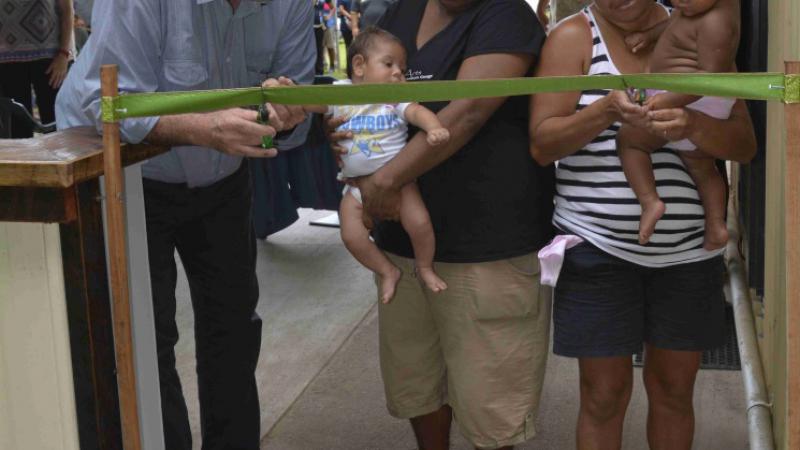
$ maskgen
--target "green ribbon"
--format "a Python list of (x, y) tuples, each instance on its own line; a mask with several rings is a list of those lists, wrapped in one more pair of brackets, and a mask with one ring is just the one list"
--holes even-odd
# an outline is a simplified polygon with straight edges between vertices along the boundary
[(107, 122), (129, 118), (209, 111), (240, 106), (261, 104), (266, 102), (294, 105), (345, 105), (404, 102), (432, 102), (471, 98), (502, 97), (550, 92), (583, 91), (593, 89), (658, 89), (696, 95), (739, 98), (753, 100), (776, 100), (791, 103), (800, 102), (800, 76), (780, 73), (731, 73), (693, 74), (660, 74), (606, 75), (439, 81), (379, 84), (295, 86), (128, 94), (113, 98), (107, 97), (102, 98), (102, 119)]
[(791, 103), (800, 103), (800, 75), (786, 75), (785, 84), (785, 91), (784, 102), (788, 104)]

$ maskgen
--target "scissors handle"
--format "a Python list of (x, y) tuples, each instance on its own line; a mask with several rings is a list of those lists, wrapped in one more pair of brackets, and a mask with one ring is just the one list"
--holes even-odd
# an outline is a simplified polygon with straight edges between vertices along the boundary
[[(258, 108), (258, 112), (257, 119), (258, 123), (266, 125), (269, 121), (269, 112), (265, 104), (261, 104)], [(273, 136), (262, 136), (262, 148), (266, 149), (274, 147)]]

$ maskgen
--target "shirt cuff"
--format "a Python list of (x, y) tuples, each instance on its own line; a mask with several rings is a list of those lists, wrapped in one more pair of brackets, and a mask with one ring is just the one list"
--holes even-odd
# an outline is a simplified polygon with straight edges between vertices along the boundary
[(159, 117), (144, 117), (146, 118), (124, 119), (121, 123), (121, 136), (123, 141), (132, 144), (137, 144), (143, 141), (150, 133), (155, 126), (159, 119)]

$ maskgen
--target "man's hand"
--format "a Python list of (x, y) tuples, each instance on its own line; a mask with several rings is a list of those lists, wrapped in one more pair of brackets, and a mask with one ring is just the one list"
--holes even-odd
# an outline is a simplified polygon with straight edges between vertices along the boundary
[(379, 182), (375, 174), (358, 178), (354, 180), (361, 193), (363, 205), (363, 218), (365, 226), (371, 228), (372, 219), (389, 220), (399, 221), (400, 217), (400, 190), (389, 186)]
[(277, 149), (262, 149), (261, 144), (263, 136), (275, 136), (276, 130), (271, 126), (257, 123), (258, 112), (239, 108), (233, 108), (205, 114), (209, 127), (209, 142), (197, 145), (206, 145), (226, 154), (258, 158), (269, 158), (277, 156)]
[(351, 130), (341, 131), (337, 131), (337, 128), (347, 121), (347, 117), (331, 117), (326, 120), (324, 126), (326, 137), (334, 154), (338, 167), (342, 168), (342, 155), (346, 154), (349, 150), (339, 145), (339, 142), (345, 140), (354, 138)]
[[(267, 103), (266, 106), (269, 112), (269, 120), (268, 124), (278, 131), (291, 130), (301, 123), (306, 119), (305, 111), (301, 105), (283, 105)], [(261, 86), (266, 88), (284, 86), (295, 86), (294, 82), (290, 79), (285, 77), (280, 77), (277, 79), (266, 79)]]

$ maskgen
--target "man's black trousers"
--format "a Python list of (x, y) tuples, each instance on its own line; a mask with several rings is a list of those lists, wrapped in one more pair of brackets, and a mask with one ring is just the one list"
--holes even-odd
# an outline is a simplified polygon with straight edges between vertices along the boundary
[(189, 188), (184, 184), (173, 184), (144, 179), (144, 187), (149, 257), (154, 309), (162, 408), (166, 448), (172, 450), (191, 449), (191, 436), (186, 405), (177, 371), (174, 347), (180, 336), (175, 322), (176, 307), (175, 293), (177, 274), (175, 256), (176, 249), (187, 274), (194, 314), (194, 327), (203, 449), (259, 449), (260, 412), (255, 374), (260, 349), (261, 321), (255, 311), (258, 299), (258, 287), (255, 270), (256, 248), (252, 220), (252, 189), (246, 161), (236, 173), (208, 187)]

